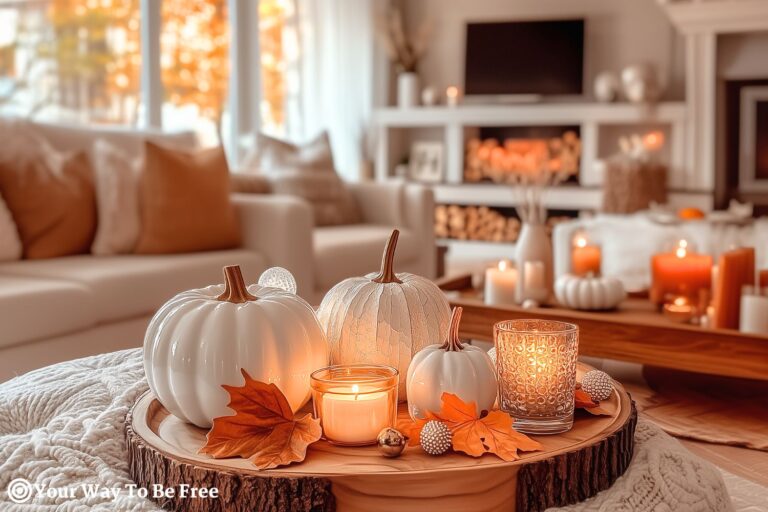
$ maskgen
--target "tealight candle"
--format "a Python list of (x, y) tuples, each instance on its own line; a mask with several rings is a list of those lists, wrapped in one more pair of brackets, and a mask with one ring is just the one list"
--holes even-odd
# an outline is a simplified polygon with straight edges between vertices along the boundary
[(686, 297), (680, 296), (675, 298), (672, 302), (664, 305), (663, 308), (663, 315), (676, 322), (685, 323), (690, 322), (694, 315), (694, 309)]
[(398, 371), (393, 367), (377, 365), (347, 365), (323, 368), (312, 373), (311, 379), (314, 413), (320, 420), (326, 440), (334, 444), (350, 446), (358, 446), (376, 443), (380, 430), (396, 425)]
[(573, 241), (572, 258), (571, 265), (572, 271), (575, 275), (584, 276), (591, 273), (596, 275), (600, 275), (601, 265), (601, 250), (599, 246), (590, 243), (584, 234), (578, 234)]
[(553, 434), (567, 431), (572, 427), (573, 421), (578, 345), (578, 327), (574, 324), (544, 320), (510, 320), (497, 323), (494, 327), (494, 341), (497, 357), (496, 361), (499, 390), (499, 407), (515, 418), (514, 428), (521, 432), (537, 434)]
[(497, 266), (486, 269), (484, 291), (484, 302), (489, 305), (500, 304), (513, 304), (516, 300), (516, 290), (518, 278), (518, 272), (508, 260), (500, 260)]

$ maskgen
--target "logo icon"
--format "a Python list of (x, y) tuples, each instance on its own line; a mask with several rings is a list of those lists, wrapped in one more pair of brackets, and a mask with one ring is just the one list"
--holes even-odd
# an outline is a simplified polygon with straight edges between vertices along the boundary
[(11, 501), (18, 504), (25, 503), (31, 499), (34, 491), (32, 484), (23, 478), (17, 478), (10, 482), (7, 489), (8, 496)]

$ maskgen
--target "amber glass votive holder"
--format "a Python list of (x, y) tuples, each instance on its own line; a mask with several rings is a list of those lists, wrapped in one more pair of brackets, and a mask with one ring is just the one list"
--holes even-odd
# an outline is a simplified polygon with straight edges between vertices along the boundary
[(394, 427), (396, 423), (399, 375), (398, 370), (390, 366), (382, 365), (339, 365), (326, 367), (313, 372), (310, 377), (314, 412), (315, 417), (320, 419), (325, 439), (330, 443), (345, 446), (362, 446), (376, 443), (379, 432), (386, 427)]
[(573, 424), (576, 369), (578, 350), (578, 325), (556, 321), (533, 319), (501, 321), (494, 326), (494, 342), (496, 349), (500, 408), (515, 418), (514, 427), (517, 431), (534, 434), (555, 434), (570, 430)]

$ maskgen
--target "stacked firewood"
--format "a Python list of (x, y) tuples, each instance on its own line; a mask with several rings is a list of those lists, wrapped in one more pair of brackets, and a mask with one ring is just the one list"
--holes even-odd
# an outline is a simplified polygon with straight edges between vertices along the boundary
[(478, 206), (438, 205), (435, 211), (435, 235), (440, 238), (451, 238), (463, 240), (476, 240), (502, 242), (513, 242), (517, 239), (520, 228), (520, 221), (514, 217), (506, 217), (497, 211), (485, 206)]
[[(518, 238), (521, 225), (519, 219), (515, 217), (507, 217), (495, 209), (483, 206), (437, 205), (435, 209), (435, 236), (439, 238), (448, 238), (462, 240), (469, 240), (514, 243)], [(553, 227), (558, 223), (570, 219), (566, 217), (550, 217), (547, 221), (547, 230), (550, 234)]]

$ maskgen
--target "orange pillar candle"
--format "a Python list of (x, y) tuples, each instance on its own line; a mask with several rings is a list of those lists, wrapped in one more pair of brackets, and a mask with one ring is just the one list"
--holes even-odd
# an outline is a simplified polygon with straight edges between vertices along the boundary
[(763, 269), (759, 271), (759, 284), (760, 288), (763, 288), (768, 287), (768, 269)]
[(666, 296), (671, 295), (678, 296), (682, 295), (692, 298), (698, 298), (699, 290), (711, 288), (712, 258), (708, 255), (696, 254), (690, 250), (687, 241), (681, 239), (674, 251), (670, 253), (657, 254), (652, 257), (651, 266), (652, 282), (650, 292), (650, 300), (657, 304), (664, 304)]
[(717, 281), (715, 285), (715, 294), (713, 327), (718, 328), (739, 329), (739, 322), (742, 287), (746, 285), (754, 285), (755, 277), (755, 255), (754, 248), (741, 248), (723, 253), (719, 258)]
[(585, 236), (577, 236), (574, 240), (572, 254), (572, 272), (576, 275), (582, 276), (591, 273), (596, 275), (600, 274), (601, 264), (601, 250), (599, 246), (589, 244)]

